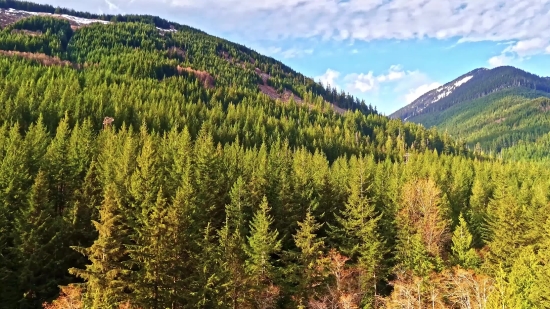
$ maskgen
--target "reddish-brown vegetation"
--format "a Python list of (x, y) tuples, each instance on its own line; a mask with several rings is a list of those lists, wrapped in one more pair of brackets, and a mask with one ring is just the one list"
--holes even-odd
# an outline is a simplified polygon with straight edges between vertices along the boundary
[(13, 29), (12, 32), (13, 33), (20, 33), (25, 35), (34, 36), (38, 36), (42, 35), (42, 32), (38, 31), (21, 30), (17, 29)]
[(30, 53), (26, 52), (10, 51), (0, 50), (0, 54), (6, 56), (20, 57), (36, 61), (46, 66), (51, 66), (55, 65), (62, 66), (70, 66), (76, 69), (80, 69), (80, 66), (69, 61), (63, 60), (57, 57), (53, 57), (42, 53)]
[(178, 65), (177, 69), (180, 74), (184, 72), (187, 72), (192, 74), (196, 76), (201, 82), (204, 86), (204, 87), (209, 89), (214, 88), (215, 84), (215, 80), (214, 79), (208, 72), (197, 70), (187, 67), (182, 67)]
[(180, 56), (184, 58), (188, 57), (186, 51), (180, 48), (174, 47), (173, 47), (168, 50), (168, 52), (169, 56), (173, 56), (175, 55)]

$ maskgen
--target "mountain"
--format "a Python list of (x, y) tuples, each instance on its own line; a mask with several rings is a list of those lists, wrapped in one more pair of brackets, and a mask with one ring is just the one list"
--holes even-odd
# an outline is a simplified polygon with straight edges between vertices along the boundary
[(546, 77), (541, 77), (510, 66), (504, 66), (491, 69), (479, 68), (469, 72), (442, 86), (423, 95), (408, 105), (391, 114), (390, 117), (397, 118), (410, 121), (424, 123), (418, 119), (423, 119), (434, 118), (433, 122), (428, 123), (431, 125), (442, 119), (438, 115), (442, 112), (456, 105), (464, 105), (477, 99), (506, 90), (508, 93), (515, 92), (523, 94), (537, 92), (542, 95), (550, 95), (550, 78)]

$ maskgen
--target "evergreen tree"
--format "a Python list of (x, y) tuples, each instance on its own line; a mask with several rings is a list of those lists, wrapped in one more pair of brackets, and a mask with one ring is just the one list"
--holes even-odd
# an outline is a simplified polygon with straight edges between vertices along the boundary
[(349, 195), (348, 200), (340, 215), (336, 218), (338, 225), (332, 228), (332, 232), (339, 241), (341, 250), (344, 254), (356, 260), (360, 273), (360, 278), (361, 290), (365, 293), (363, 301), (364, 304), (371, 303), (376, 295), (376, 287), (377, 281), (381, 279), (383, 272), (381, 268), (381, 262), (383, 255), (383, 243), (378, 231), (378, 223), (381, 217), (376, 212), (374, 205), (370, 203), (367, 195), (367, 191), (369, 186), (367, 182), (368, 177), (366, 163), (364, 158), (352, 158), (350, 165), (353, 174), (350, 176), (349, 185)]
[(462, 215), (460, 215), (459, 220), (459, 224), (453, 233), (451, 249), (453, 254), (452, 258), (453, 264), (461, 266), (465, 268), (476, 268), (481, 262), (479, 257), (473, 248), (471, 247), (473, 238), (469, 231), (468, 226)]
[(315, 218), (309, 210), (306, 214), (304, 221), (298, 223), (299, 229), (293, 237), (298, 250), (297, 254), (297, 281), (298, 285), (296, 292), (297, 303), (301, 306), (305, 306), (318, 292), (319, 286), (326, 280), (325, 265), (327, 261), (324, 257), (325, 244), (323, 238), (316, 236), (322, 225), (316, 222)]
[(156, 202), (152, 208), (143, 210), (139, 217), (139, 221), (142, 225), (138, 232), (133, 237), (133, 245), (129, 246), (129, 257), (138, 270), (133, 273), (132, 283), (134, 304), (146, 308), (166, 308), (171, 306), (170, 291), (172, 275), (174, 270), (169, 266), (173, 266), (171, 247), (174, 245), (172, 236), (175, 230), (177, 224), (176, 217), (170, 217), (170, 211), (162, 190), (159, 190)]
[(265, 196), (250, 225), (250, 235), (248, 238), (248, 244), (245, 250), (247, 257), (245, 264), (247, 273), (251, 281), (252, 287), (251, 295), (256, 307), (263, 308), (268, 308), (278, 296), (279, 288), (276, 287), (277, 273), (276, 269), (273, 264), (273, 256), (281, 251), (281, 242), (278, 238), (278, 230), (270, 230), (273, 223), (273, 219), (269, 214), (270, 208), (266, 197)]
[(93, 308), (117, 308), (119, 304), (127, 301), (129, 297), (128, 293), (129, 285), (128, 279), (131, 273), (124, 263), (128, 260), (128, 255), (126, 247), (127, 241), (127, 228), (123, 223), (120, 203), (115, 187), (112, 185), (106, 188), (104, 199), (99, 211), (100, 219), (93, 222), (98, 233), (98, 237), (94, 242), (92, 246), (88, 248), (77, 247), (73, 248), (90, 259), (91, 264), (87, 265), (85, 269), (70, 268), (69, 272), (85, 280), (84, 291), (85, 289), (85, 299), (88, 305)]
[(224, 294), (224, 303), (230, 308), (237, 309), (244, 305), (247, 298), (246, 294), (248, 283), (246, 271), (244, 266), (246, 258), (244, 250), (246, 245), (246, 233), (244, 215), (245, 209), (249, 208), (248, 200), (243, 179), (239, 177), (233, 187), (230, 194), (231, 199), (231, 203), (226, 206), (226, 221), (224, 226), (219, 233), (219, 245), (221, 253), (221, 273), (223, 282)]
[(62, 220), (56, 213), (54, 203), (47, 185), (46, 173), (39, 172), (31, 189), (27, 207), (21, 209), (16, 219), (16, 228), (18, 236), (15, 240), (15, 248), (19, 262), (18, 269), (20, 297), (19, 303), (20, 308), (37, 308), (45, 301), (53, 299), (58, 291), (58, 286), (66, 281), (66, 271), (63, 252), (64, 246), (64, 240)]

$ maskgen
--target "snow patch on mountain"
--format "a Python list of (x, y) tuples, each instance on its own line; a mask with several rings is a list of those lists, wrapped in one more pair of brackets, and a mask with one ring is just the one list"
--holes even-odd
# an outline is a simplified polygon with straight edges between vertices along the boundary
[(98, 23), (107, 24), (111, 23), (108, 21), (92, 19), (89, 19), (77, 17), (65, 14), (60, 15), (56, 14), (53, 14), (53, 16), (59, 16), (71, 21), (73, 21), (81, 25), (88, 25), (94, 23)]
[(93, 23), (109, 24), (111, 22), (102, 20), (92, 19), (83, 18), (65, 14), (59, 14), (43, 13), (18, 10), (11, 8), (7, 10), (0, 10), (0, 13), (4, 15), (15, 16), (19, 16), (17, 17), (24, 18), (30, 16), (49, 16), (63, 18), (72, 22), (78, 25), (89, 25)]
[(453, 84), (440, 87), (440, 88), (436, 89), (436, 92), (439, 93), (432, 101), (431, 103), (434, 103), (450, 95), (454, 90), (467, 82), (474, 77), (472, 76), (474, 75), (469, 75), (457, 81)]
[[(43, 13), (18, 10), (11, 8), (6, 10), (0, 8), (0, 26), (5, 26), (12, 23), (16, 22), (18, 20), (32, 16), (49, 16), (61, 18), (68, 20), (72, 25), (77, 27), (90, 25), (96, 23), (98, 23), (106, 25), (112, 23), (109, 21), (101, 20), (78, 17), (66, 14), (59, 14)], [(168, 32), (177, 32), (177, 30), (172, 28), (170, 29), (164, 29), (157, 27), (157, 28), (161, 33)]]

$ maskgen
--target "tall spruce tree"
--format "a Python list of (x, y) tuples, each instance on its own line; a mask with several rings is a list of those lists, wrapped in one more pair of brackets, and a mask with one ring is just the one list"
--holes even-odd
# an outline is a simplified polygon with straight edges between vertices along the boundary
[(306, 306), (316, 295), (320, 293), (319, 289), (322, 287), (322, 283), (326, 280), (327, 275), (325, 270), (327, 261), (324, 256), (325, 246), (324, 239), (318, 236), (318, 232), (323, 225), (318, 223), (309, 209), (304, 220), (298, 223), (299, 228), (293, 237), (297, 250), (296, 256), (297, 262), (296, 273), (297, 271), (297, 280), (296, 297), (298, 306)]
[(246, 255), (244, 250), (246, 245), (246, 229), (244, 217), (244, 212), (251, 207), (248, 200), (243, 179), (240, 176), (235, 183), (230, 193), (231, 203), (226, 206), (226, 219), (224, 227), (219, 231), (219, 243), (221, 263), (221, 272), (223, 284), (224, 296), (224, 302), (228, 308), (236, 309), (242, 307), (246, 303), (248, 286), (249, 284), (245, 266)]
[(130, 283), (128, 282), (131, 272), (124, 263), (128, 260), (128, 255), (126, 247), (128, 240), (128, 229), (123, 222), (122, 218), (123, 214), (115, 186), (111, 185), (105, 189), (104, 199), (99, 211), (99, 221), (93, 222), (98, 233), (98, 236), (91, 247), (87, 248), (77, 247), (73, 248), (81, 253), (89, 259), (91, 263), (84, 269), (70, 268), (70, 273), (79, 277), (85, 280), (84, 288), (85, 294), (84, 298), (88, 306), (92, 308), (118, 308), (118, 305), (128, 300)]
[(332, 227), (332, 235), (338, 240), (342, 252), (351, 258), (356, 262), (360, 273), (359, 278), (362, 292), (364, 293), (363, 297), (363, 305), (370, 304), (373, 302), (376, 295), (376, 284), (383, 274), (383, 269), (381, 269), (381, 262), (384, 252), (384, 248), (382, 239), (378, 232), (378, 223), (380, 219), (380, 215), (376, 212), (374, 204), (370, 202), (367, 193), (368, 188), (370, 184), (366, 181), (369, 177), (365, 159), (353, 157), (350, 162), (351, 174), (349, 180), (348, 188), (349, 192), (348, 200), (343, 209), (336, 219), (338, 225)]
[(66, 265), (64, 259), (67, 258), (63, 255), (64, 243), (63, 226), (61, 217), (56, 214), (54, 201), (49, 190), (45, 172), (39, 172), (32, 187), (28, 201), (28, 206), (22, 208), (16, 218), (16, 229), (18, 237), (14, 240), (17, 259), (19, 261), (18, 270), (20, 298), (19, 303), (19, 308), (38, 308), (43, 302), (54, 298), (58, 291), (58, 286), (67, 283)]
[(247, 259), (245, 263), (247, 272), (252, 284), (251, 296), (254, 302), (256, 307), (265, 308), (271, 306), (274, 300), (278, 298), (279, 289), (276, 285), (277, 277), (277, 270), (273, 264), (272, 255), (279, 253), (281, 249), (281, 242), (278, 238), (279, 234), (277, 230), (272, 230), (273, 220), (269, 213), (271, 209), (265, 196), (250, 225), (250, 235), (248, 238), (248, 244), (245, 249)]
[(479, 257), (475, 251), (472, 247), (473, 237), (469, 231), (468, 226), (461, 213), (459, 217), (459, 224), (453, 233), (451, 249), (452, 251), (452, 260), (453, 264), (461, 266), (465, 268), (475, 268), (479, 265), (481, 261)]

